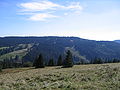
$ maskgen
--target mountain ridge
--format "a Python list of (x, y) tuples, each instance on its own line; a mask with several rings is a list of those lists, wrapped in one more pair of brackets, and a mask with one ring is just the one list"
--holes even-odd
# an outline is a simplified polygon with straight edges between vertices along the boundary
[(115, 42), (120, 43), (120, 40), (114, 40)]
[[(0, 48), (10, 47), (5, 49), (4, 49), (0, 50), (0, 54), (2, 51), (3, 50), (5, 52), (7, 51), (9, 54), (10, 52), (9, 48), (12, 51), (16, 51), (15, 47), (16, 48), (20, 49), (18, 50), (26, 49), (27, 54), (26, 52), (25, 55), (21, 58), (25, 61), (32, 61), (41, 53), (42, 53), (47, 61), (48, 61), (49, 58), (54, 58), (55, 61), (57, 61), (57, 59), (60, 54), (64, 57), (65, 51), (69, 49), (72, 51), (76, 62), (77, 60), (78, 62), (79, 57), (83, 56), (87, 59), (90, 60), (96, 57), (102, 58), (105, 59), (109, 59), (116, 58), (120, 59), (120, 44), (114, 41), (98, 41), (85, 39), (77, 37), (66, 37), (52, 36), (36, 37), (32, 36), (34, 37), (29, 36), (31, 37), (0, 37)], [(28, 43), (31, 47), (29, 49), (28, 47)], [(1, 58), (2, 56), (2, 55), (0, 56)]]

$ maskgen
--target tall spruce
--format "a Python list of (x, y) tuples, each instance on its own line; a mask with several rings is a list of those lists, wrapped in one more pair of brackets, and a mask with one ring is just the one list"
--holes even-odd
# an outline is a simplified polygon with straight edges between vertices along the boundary
[(59, 55), (57, 63), (57, 66), (61, 66), (63, 64), (62, 57), (63, 56)]
[(45, 67), (45, 63), (42, 55), (41, 53), (37, 59), (36, 57), (34, 64), (35, 68), (44, 68)]
[(50, 59), (48, 63), (48, 66), (54, 66), (55, 64), (54, 65), (54, 60), (52, 59)]
[(95, 58), (93, 62), (93, 64), (100, 64), (104, 63), (102, 59), (100, 58)]
[(0, 72), (2, 72), (2, 66), (0, 66)]
[(115, 63), (119, 62), (119, 60), (117, 59), (113, 59), (112, 62)]
[(73, 65), (73, 61), (72, 54), (69, 49), (66, 54), (66, 57), (63, 64), (63, 67), (72, 67)]
[(2, 72), (2, 62), (0, 62), (0, 72)]

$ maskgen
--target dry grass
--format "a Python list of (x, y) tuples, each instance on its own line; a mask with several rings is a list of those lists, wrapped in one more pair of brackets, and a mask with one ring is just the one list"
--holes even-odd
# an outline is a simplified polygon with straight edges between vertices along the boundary
[(88, 90), (120, 90), (120, 63), (114, 63), (116, 64), (111, 64), (93, 65), (79, 65), (75, 66), (72, 68), (68, 68), (52, 67), (48, 67), (41, 69), (24, 68), (18, 69), (11, 69), (3, 71), (4, 72), (0, 74), (0, 90), (43, 90), (41, 89), (50, 90)]
[(15, 73), (24, 71), (33, 69), (33, 67), (29, 68), (16, 68), (4, 69), (2, 71), (0, 74), (0, 75), (3, 74), (9, 74), (7, 73), (11, 74), (9, 73)]

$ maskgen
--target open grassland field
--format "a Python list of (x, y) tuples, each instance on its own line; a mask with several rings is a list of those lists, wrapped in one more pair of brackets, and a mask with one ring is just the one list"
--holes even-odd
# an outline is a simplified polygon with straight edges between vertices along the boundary
[(52, 67), (47, 67), (42, 69), (26, 68), (10, 69), (2, 70), (4, 71), (0, 73), (0, 90), (44, 90), (42, 89), (47, 90), (120, 90), (120, 63), (113, 63), (115, 64), (110, 63), (112, 64), (87, 65), (76, 65), (72, 68), (68, 68)]

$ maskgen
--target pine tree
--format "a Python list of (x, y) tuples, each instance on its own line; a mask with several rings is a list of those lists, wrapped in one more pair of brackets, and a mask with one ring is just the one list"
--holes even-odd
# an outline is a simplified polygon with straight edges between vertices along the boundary
[(102, 59), (100, 58), (95, 58), (93, 62), (93, 64), (100, 64), (104, 63)]
[(58, 57), (57, 66), (61, 66), (63, 64), (62, 57), (61, 55)]
[(67, 54), (63, 64), (63, 67), (72, 67), (73, 65), (72, 53), (71, 53), (69, 49), (66, 54)]
[(44, 60), (42, 54), (40, 54), (38, 58), (35, 60), (34, 64), (35, 68), (44, 68), (45, 66)]
[(113, 59), (112, 61), (113, 63), (117, 63), (118, 61), (118, 59)]
[(52, 59), (50, 59), (48, 63), (48, 66), (54, 66), (54, 60)]
[(0, 72), (2, 72), (2, 66), (0, 64)]
[(2, 72), (2, 62), (0, 62), (0, 72)]
[(6, 59), (4, 59), (3, 62), (3, 69), (6, 69), (7, 67), (6, 63)]
[(15, 61), (19, 60), (19, 56), (17, 54), (15, 57)]

